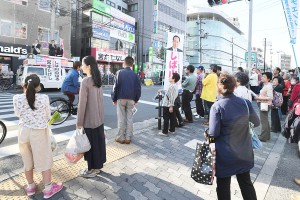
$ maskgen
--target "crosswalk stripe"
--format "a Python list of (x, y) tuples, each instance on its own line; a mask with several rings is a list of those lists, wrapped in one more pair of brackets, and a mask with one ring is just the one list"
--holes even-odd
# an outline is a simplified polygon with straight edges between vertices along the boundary
[[(13, 113), (14, 114), (6, 114), (0, 117), (2, 121), (3, 120), (8, 118), (12, 118), (17, 116)], [(1, 109), (1, 111), (2, 111), (2, 110)]]
[(1, 101), (0, 104), (1, 105), (13, 104), (13, 102), (11, 101)]
[(10, 112), (15, 110), (13, 108), (9, 108), (7, 109), (1, 109), (0, 112), (0, 116), (2, 112)]

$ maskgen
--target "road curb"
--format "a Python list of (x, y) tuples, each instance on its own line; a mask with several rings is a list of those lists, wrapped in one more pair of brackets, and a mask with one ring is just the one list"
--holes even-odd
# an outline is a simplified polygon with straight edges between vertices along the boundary
[(256, 190), (257, 198), (259, 200), (263, 200), (266, 196), (271, 183), (273, 177), (278, 166), (278, 163), (285, 146), (286, 142), (286, 138), (284, 138), (280, 133), (278, 137), (274, 146), (271, 152), (267, 158), (266, 161), (262, 167), (260, 172), (257, 177), (254, 183), (254, 186)]

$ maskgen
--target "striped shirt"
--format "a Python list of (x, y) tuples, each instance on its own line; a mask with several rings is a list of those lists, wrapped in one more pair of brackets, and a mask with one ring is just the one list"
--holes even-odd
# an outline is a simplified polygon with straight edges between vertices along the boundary
[(178, 88), (177, 84), (170, 84), (170, 85), (164, 97), (162, 106), (165, 107), (169, 107), (174, 106), (175, 99), (177, 98), (178, 94)]
[(201, 95), (203, 87), (203, 85), (202, 81), (204, 77), (204, 75), (205, 74), (201, 73), (197, 76), (196, 89), (196, 94), (200, 94)]

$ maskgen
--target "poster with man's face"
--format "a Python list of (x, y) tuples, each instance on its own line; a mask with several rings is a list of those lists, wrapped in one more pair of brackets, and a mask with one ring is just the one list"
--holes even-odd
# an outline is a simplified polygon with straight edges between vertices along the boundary
[[(180, 75), (180, 79), (182, 77), (183, 65), (183, 50), (184, 36), (180, 34), (168, 32), (168, 38), (166, 50), (166, 59), (164, 83), (164, 90), (168, 89), (170, 83), (169, 82), (169, 78), (173, 76), (172, 75), (173, 73), (177, 73)], [(180, 90), (181, 88), (181, 81), (182, 80), (178, 81), (178, 86)]]

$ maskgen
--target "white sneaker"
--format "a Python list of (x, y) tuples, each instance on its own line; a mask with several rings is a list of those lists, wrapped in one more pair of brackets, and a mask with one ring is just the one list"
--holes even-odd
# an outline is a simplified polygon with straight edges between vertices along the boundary
[(199, 118), (199, 115), (197, 115), (193, 116), (197, 119)]
[(162, 136), (168, 137), (168, 134), (166, 134), (161, 132), (157, 133)]
[(175, 134), (175, 130), (174, 132), (169, 131), (170, 134)]

